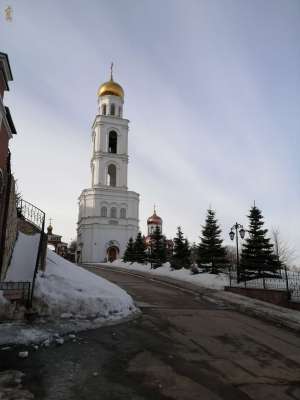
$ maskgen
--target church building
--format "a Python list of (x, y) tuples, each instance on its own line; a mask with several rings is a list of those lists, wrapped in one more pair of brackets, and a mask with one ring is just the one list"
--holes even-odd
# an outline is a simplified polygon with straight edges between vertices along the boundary
[(129, 121), (123, 117), (124, 92), (121, 86), (113, 80), (113, 75), (111, 69), (111, 79), (100, 86), (98, 93), (98, 111), (92, 127), (91, 187), (82, 191), (79, 200), (78, 235), (77, 242), (79, 247), (81, 263), (97, 263), (105, 261), (110, 261), (123, 256), (129, 238), (137, 236), (139, 228), (139, 194), (128, 190), (127, 184), (128, 166), (128, 128)]

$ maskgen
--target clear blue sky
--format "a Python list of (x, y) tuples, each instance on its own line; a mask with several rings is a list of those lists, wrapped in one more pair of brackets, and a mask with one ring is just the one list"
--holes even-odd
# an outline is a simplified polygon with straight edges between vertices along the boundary
[[(110, 61), (115, 62), (115, 78), (125, 89), (125, 116), (131, 120), (129, 142), (130, 155), (129, 188), (141, 193), (140, 226), (145, 233), (145, 222), (156, 202), (167, 236), (173, 236), (179, 223), (191, 241), (197, 241), (209, 204), (215, 209), (227, 242), (228, 232), (233, 222), (247, 223), (246, 215), (254, 199), (263, 212), (268, 228), (279, 227), (283, 238), (300, 250), (299, 213), (300, 181), (299, 154), (300, 144), (300, 4), (299, 0), (246, 1), (242, 0), (170, 1), (143, 0), (71, 1), (0, 1), (1, 9), (0, 32), (0, 49), (9, 55), (14, 78), (6, 102), (11, 108), (18, 134), (11, 142), (13, 166), (23, 197), (46, 211), (54, 220), (55, 231), (64, 235), (66, 242), (76, 236), (77, 202), (80, 191), (90, 185), (91, 127), (96, 111), (96, 94), (99, 85), (108, 78)], [(4, 21), (4, 10), (8, 3), (13, 7), (13, 22)]]

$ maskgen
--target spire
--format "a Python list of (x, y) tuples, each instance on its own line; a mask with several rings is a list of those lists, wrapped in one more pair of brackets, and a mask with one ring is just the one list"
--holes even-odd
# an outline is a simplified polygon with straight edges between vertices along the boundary
[(111, 75), (110, 80), (113, 81), (113, 67), (114, 63), (112, 61), (111, 64), (110, 68), (111, 72)]

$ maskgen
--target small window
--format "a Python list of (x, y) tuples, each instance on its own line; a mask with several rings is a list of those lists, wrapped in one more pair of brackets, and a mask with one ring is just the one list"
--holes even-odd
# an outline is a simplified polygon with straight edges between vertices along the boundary
[(126, 218), (126, 209), (125, 208), (121, 208), (120, 211), (120, 218)]
[(103, 206), (101, 209), (101, 217), (107, 217), (107, 207)]
[(117, 218), (117, 211), (116, 207), (112, 207), (110, 211), (110, 217), (113, 218)]
[(110, 106), (110, 113), (111, 115), (115, 115), (115, 105), (113, 102)]
[(119, 107), (119, 111), (118, 116), (121, 117), (122, 115), (122, 109), (120, 105)]
[(106, 115), (106, 104), (103, 104), (102, 107), (102, 114), (105, 115)]

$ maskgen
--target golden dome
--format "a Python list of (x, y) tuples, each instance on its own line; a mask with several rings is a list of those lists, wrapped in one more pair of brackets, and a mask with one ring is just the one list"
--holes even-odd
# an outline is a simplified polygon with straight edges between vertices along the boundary
[(117, 96), (122, 98), (123, 100), (124, 96), (124, 92), (123, 89), (119, 84), (115, 82), (111, 79), (111, 80), (106, 82), (101, 85), (98, 91), (98, 96), (111, 95)]

